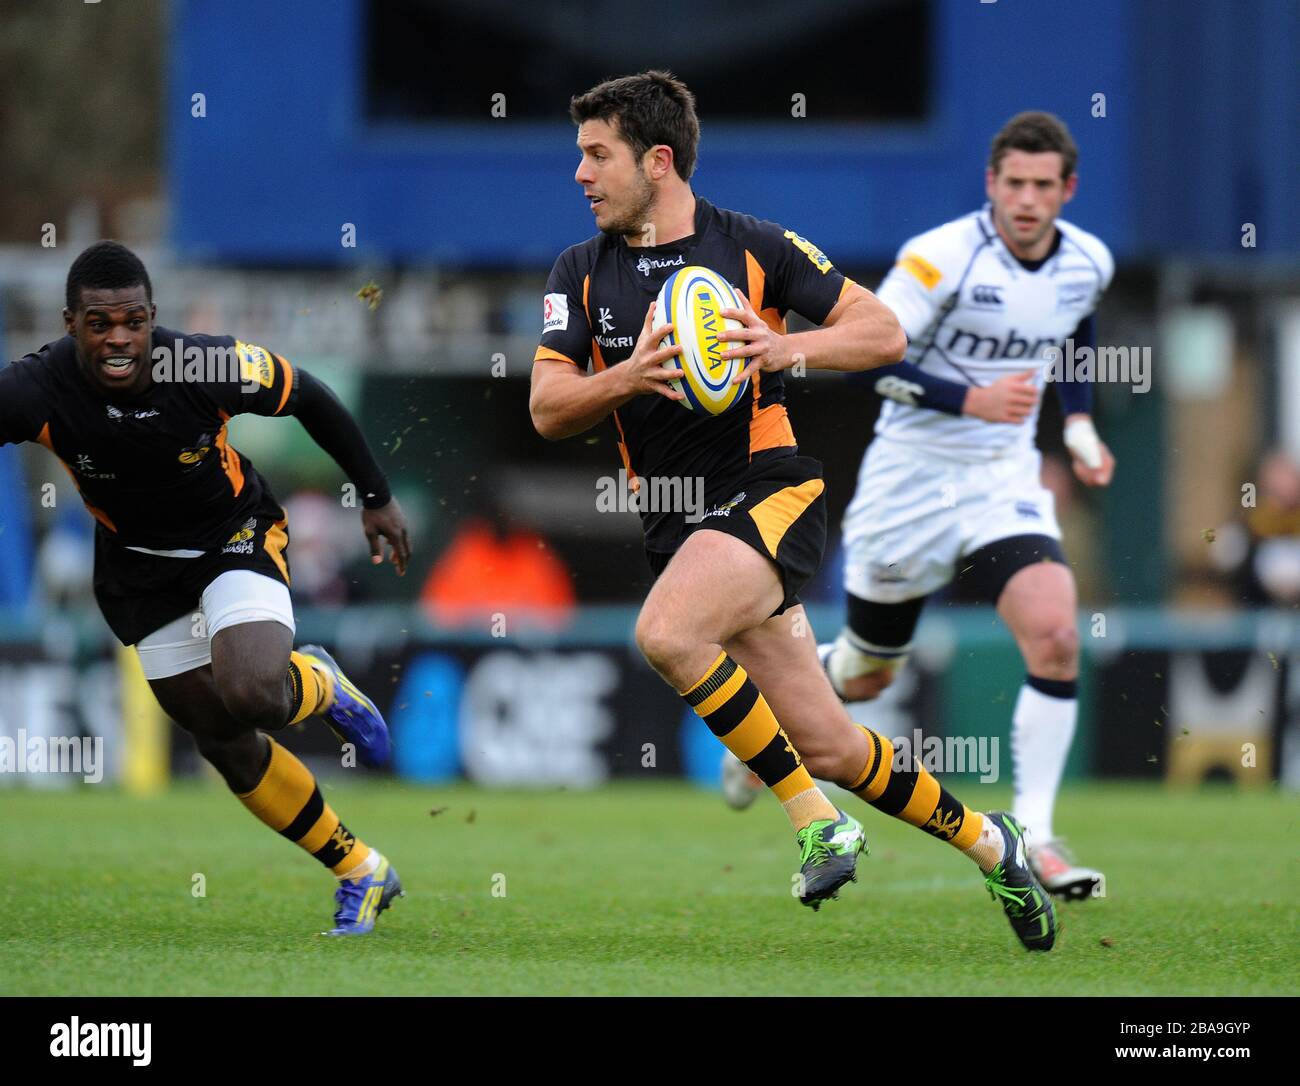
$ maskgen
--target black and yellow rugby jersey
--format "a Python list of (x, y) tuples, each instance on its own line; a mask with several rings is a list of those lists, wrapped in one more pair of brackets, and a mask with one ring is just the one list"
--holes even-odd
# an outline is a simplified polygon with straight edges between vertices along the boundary
[(91, 386), (78, 367), (73, 338), (66, 336), (0, 370), (0, 444), (35, 441), (50, 449), (68, 469), (89, 511), (114, 544), (164, 550), (205, 550), (224, 545), (266, 494), (265, 483), (250, 461), (227, 443), (227, 421), (236, 414), (286, 415), (295, 407), (298, 376), (286, 360), (264, 349), (229, 337), (181, 333), (158, 327), (153, 331), (154, 364), (165, 364), (170, 381), (156, 381), (136, 399), (111, 399)]
[[(776, 224), (716, 207), (697, 197), (694, 234), (656, 247), (631, 248), (621, 237), (599, 234), (564, 251), (554, 265), (546, 289), (543, 335), (534, 360), (555, 359), (599, 371), (629, 359), (647, 313), (665, 279), (681, 266), (700, 265), (717, 272), (745, 293), (756, 312), (776, 331), (785, 332), (785, 314), (791, 310), (821, 325), (850, 284), (814, 244)], [(754, 460), (796, 455), (798, 447), (786, 410), (783, 373), (755, 373), (748, 394), (719, 416), (696, 414), (657, 394), (639, 395), (613, 412), (611, 423), (629, 477), (703, 478), (705, 507), (727, 500)], [(686, 517), (683, 511), (642, 511), (647, 548), (659, 551), (673, 551), (681, 541)], [(656, 324), (666, 323), (665, 315), (656, 314)]]

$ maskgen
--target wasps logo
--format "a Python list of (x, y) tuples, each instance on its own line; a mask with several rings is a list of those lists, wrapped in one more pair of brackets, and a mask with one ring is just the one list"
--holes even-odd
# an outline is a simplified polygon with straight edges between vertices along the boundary
[(942, 837), (947, 840), (951, 840), (956, 833), (962, 820), (962, 816), (957, 812), (944, 811), (940, 806), (923, 828), (934, 835)]
[(178, 457), (179, 462), (187, 467), (192, 467), (202, 462), (211, 450), (212, 434), (204, 433), (199, 438), (195, 445), (182, 450)]
[(274, 370), (270, 354), (266, 349), (259, 346), (236, 341), (236, 351), (239, 359), (241, 380), (247, 384), (255, 383), (269, 389), (274, 384)]
[(227, 545), (242, 542), (252, 538), (255, 533), (256, 522), (255, 519), (249, 519), (241, 529), (239, 530), (228, 540)]
[(825, 275), (833, 266), (830, 260), (821, 250), (808, 240), (788, 229), (784, 234), (785, 238), (789, 239), (795, 247), (802, 251), (817, 268), (821, 274)]
[(338, 848), (343, 850), (345, 854), (351, 850), (355, 843), (355, 837), (352, 835), (340, 824), (334, 831), (330, 838), (330, 843)]
[(705, 513), (701, 519), (711, 516), (722, 516), (729, 517), (731, 510), (746, 498), (746, 492), (742, 492), (723, 504), (717, 506)]

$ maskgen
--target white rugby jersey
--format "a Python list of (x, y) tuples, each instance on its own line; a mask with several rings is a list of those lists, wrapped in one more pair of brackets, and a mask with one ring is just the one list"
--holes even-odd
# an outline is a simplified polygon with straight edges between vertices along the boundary
[[(1113, 258), (1105, 244), (1095, 236), (1059, 218), (1060, 245), (1036, 271), (1029, 271), (1011, 254), (997, 232), (988, 206), (910, 239), (903, 247), (876, 295), (895, 312), (910, 341), (905, 359), (930, 373), (961, 384), (986, 386), (1005, 375), (1033, 370), (1041, 401), (1050, 361), (1043, 354), (1050, 347), (1061, 348), (1082, 320), (1094, 311), (1114, 272)], [(991, 459), (1033, 447), (1038, 408), (1022, 424), (998, 424), (891, 401), (884, 401), (875, 432), (892, 440), (925, 445), (967, 459)]]

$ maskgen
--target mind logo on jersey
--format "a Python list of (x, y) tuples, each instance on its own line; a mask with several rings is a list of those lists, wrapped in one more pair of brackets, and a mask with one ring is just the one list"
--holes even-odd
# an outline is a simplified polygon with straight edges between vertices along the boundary
[(239, 359), (241, 379), (245, 383), (256, 383), (265, 388), (271, 388), (274, 381), (274, 370), (269, 352), (259, 346), (236, 341), (236, 351)]
[(783, 234), (785, 238), (789, 239), (795, 247), (802, 251), (824, 276), (833, 267), (832, 263), (821, 250), (808, 240), (792, 231), (788, 230)]
[(642, 256), (637, 262), (636, 267), (643, 275), (648, 277), (652, 270), (669, 267), (684, 267), (684, 254), (674, 259), (670, 258), (659, 259)]

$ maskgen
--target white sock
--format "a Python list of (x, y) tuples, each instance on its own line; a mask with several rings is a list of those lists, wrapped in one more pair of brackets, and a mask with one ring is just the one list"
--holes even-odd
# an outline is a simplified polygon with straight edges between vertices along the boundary
[(335, 877), (340, 881), (358, 881), (371, 874), (378, 868), (381, 856), (376, 849), (371, 848), (367, 858), (345, 875)]
[(1012, 812), (1029, 833), (1031, 842), (1042, 843), (1053, 838), (1052, 817), (1054, 804), (1075, 729), (1077, 716), (1077, 696), (1056, 697), (1046, 694), (1026, 683), (1020, 690), (1013, 714), (1011, 739), (1014, 770), (1013, 776), (1015, 796)]
[(974, 844), (965, 850), (965, 854), (975, 862), (985, 874), (988, 874), (1005, 855), (1005, 838), (1000, 828), (990, 819), (985, 816), (983, 830)]

